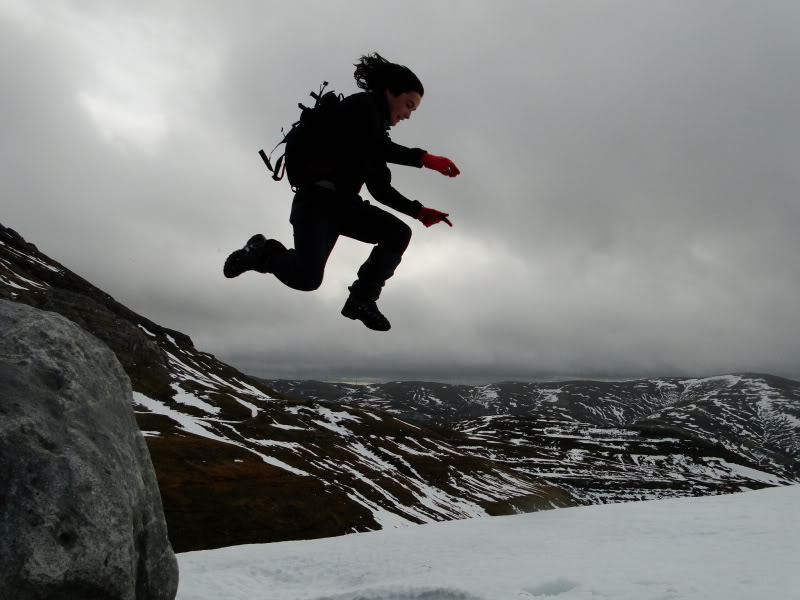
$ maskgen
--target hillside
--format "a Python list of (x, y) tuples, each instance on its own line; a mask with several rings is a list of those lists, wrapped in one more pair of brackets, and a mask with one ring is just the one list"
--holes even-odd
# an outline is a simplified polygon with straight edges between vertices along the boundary
[(798, 383), (767, 376), (736, 375), (696, 380), (655, 379), (632, 382), (503, 383), (477, 387), (408, 382), (370, 386), (257, 380), (197, 349), (189, 336), (159, 325), (134, 312), (37, 249), (12, 230), (0, 226), (0, 297), (62, 314), (105, 342), (115, 353), (132, 381), (138, 421), (145, 436), (157, 471), (171, 539), (177, 552), (238, 544), (316, 538), (409, 524), (524, 512), (583, 504), (716, 494), (781, 485), (797, 481)]
[(132, 381), (138, 422), (145, 435), (158, 477), (172, 542), (176, 551), (249, 543), (330, 536), (405, 523), (419, 523), (574, 505), (576, 501), (564, 490), (462, 449), (468, 436), (449, 428), (414, 425), (382, 411), (290, 398), (195, 348), (189, 336), (160, 326), (130, 310), (23, 239), (17, 233), (0, 225), (0, 297), (62, 314), (105, 342), (114, 351)]

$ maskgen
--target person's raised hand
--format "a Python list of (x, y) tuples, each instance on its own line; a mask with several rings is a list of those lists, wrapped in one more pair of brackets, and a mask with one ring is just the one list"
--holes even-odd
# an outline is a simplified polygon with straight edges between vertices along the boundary
[(452, 224), (448, 218), (449, 214), (434, 209), (423, 207), (420, 211), (416, 218), (420, 221), (427, 227), (429, 227), (440, 222), (445, 222), (452, 228)]
[(427, 153), (422, 156), (421, 163), (423, 167), (435, 170), (449, 177), (454, 177), (460, 174), (460, 171), (452, 160), (446, 157), (434, 155)]

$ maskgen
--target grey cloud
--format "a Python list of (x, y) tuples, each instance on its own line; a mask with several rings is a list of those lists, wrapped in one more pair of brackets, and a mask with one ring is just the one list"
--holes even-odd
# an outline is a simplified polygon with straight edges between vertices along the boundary
[[(4, 79), (3, 198), (2, 221), (133, 309), (192, 336), (200, 347), (264, 376), (504, 379), (563, 374), (632, 375), (760, 370), (800, 377), (798, 237), (797, 165), (800, 131), (795, 115), (800, 88), (797, 5), (785, 2), (568, 3), (347, 3), (241, 3), (229, 5), (70, 5), (34, 8), (38, 26), (0, 11), (0, 67)], [(456, 159), (463, 173), (453, 181), (427, 170), (394, 169), (396, 186), (406, 194), (451, 214), (455, 227), (426, 229), (415, 222), (413, 244), (380, 303), (396, 327), (382, 337), (338, 316), (345, 293), (369, 248), (343, 239), (334, 251), (322, 289), (310, 295), (287, 289), (271, 278), (250, 275), (228, 282), (219, 273), (225, 256), (257, 230), (291, 243), (289, 186), (272, 183), (255, 152), (276, 143), (309, 91), (326, 78), (337, 91), (353, 92), (352, 64), (362, 52), (376, 51), (415, 69), (427, 88), (416, 116), (391, 133), (395, 141)], [(87, 38), (78, 46), (72, 28), (88, 22), (86, 37), (101, 28), (127, 33), (128, 51), (112, 74), (159, 100), (167, 130), (162, 139), (146, 148), (104, 136), (81, 106), (78, 95), (100, 76), (84, 48), (104, 51)], [(163, 61), (163, 74), (151, 81), (125, 81), (162, 65), (135, 63), (137, 43), (147, 61)]]

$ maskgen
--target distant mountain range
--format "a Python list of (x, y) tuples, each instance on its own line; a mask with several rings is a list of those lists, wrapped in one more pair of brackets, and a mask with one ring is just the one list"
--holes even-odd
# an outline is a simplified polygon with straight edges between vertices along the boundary
[(136, 413), (156, 468), (173, 546), (177, 552), (238, 544), (321, 537), (406, 524), (529, 511), (582, 504), (723, 493), (800, 482), (800, 383), (766, 375), (743, 374), (701, 379), (661, 378), (627, 382), (500, 383), (486, 386), (464, 386), (417, 382), (402, 382), (363, 386), (253, 378), (195, 348), (189, 336), (163, 327), (135, 313), (37, 249), (12, 230), (0, 225), (0, 297), (61, 313), (109, 345), (132, 380)]
[(415, 422), (450, 426), (479, 444), (472, 451), (568, 490), (577, 500), (590, 503), (655, 498), (735, 490), (742, 478), (773, 485), (797, 480), (800, 475), (800, 383), (768, 375), (746, 374), (693, 379), (663, 378), (618, 382), (577, 381), (553, 383), (510, 382), (479, 386), (416, 382), (397, 382), (359, 386), (308, 381), (270, 380), (264, 383), (287, 395), (381, 410)]

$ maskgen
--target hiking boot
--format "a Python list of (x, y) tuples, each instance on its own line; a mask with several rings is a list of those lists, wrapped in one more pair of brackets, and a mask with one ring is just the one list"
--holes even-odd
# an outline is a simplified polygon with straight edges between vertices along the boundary
[(363, 300), (350, 296), (342, 309), (341, 314), (346, 317), (353, 320), (361, 320), (367, 328), (377, 331), (388, 331), (391, 327), (389, 321), (380, 311), (374, 301)]
[(252, 270), (262, 273), (272, 272), (269, 266), (270, 259), (275, 255), (286, 250), (282, 243), (273, 239), (266, 239), (262, 234), (256, 234), (250, 238), (244, 247), (233, 252), (227, 259), (224, 265), (223, 272), (226, 278), (234, 278), (247, 271)]

